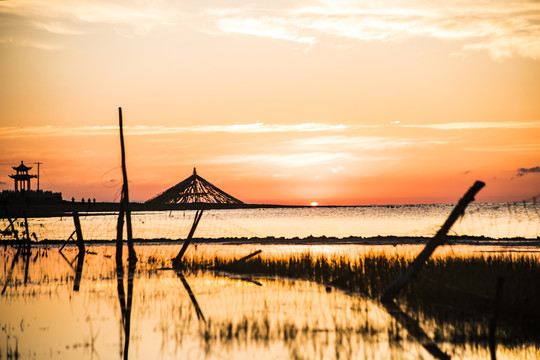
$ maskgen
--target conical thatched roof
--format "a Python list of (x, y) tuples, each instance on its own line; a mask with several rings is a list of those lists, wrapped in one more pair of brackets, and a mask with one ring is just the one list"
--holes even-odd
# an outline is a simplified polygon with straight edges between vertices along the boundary
[(192, 175), (181, 182), (162, 193), (145, 202), (148, 204), (171, 204), (194, 203), (232, 204), (243, 204), (243, 202), (226, 193), (210, 183), (203, 178), (197, 175), (195, 167)]

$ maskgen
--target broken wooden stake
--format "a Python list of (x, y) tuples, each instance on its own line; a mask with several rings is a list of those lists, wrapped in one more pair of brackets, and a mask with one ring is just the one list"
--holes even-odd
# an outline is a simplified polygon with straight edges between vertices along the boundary
[(245, 262), (249, 259), (263, 252), (261, 251), (263, 250), (257, 250), (248, 255), (234, 261), (230, 264), (227, 266), (235, 266), (244, 262)]
[(411, 280), (422, 267), (438, 246), (445, 242), (447, 233), (460, 216), (462, 216), (468, 204), (474, 200), (474, 196), (485, 186), (485, 183), (481, 181), (476, 181), (460, 200), (438, 232), (431, 240), (429, 240), (422, 252), (416, 257), (406, 270), (389, 285), (381, 299), (382, 302), (387, 302), (393, 300), (401, 289)]

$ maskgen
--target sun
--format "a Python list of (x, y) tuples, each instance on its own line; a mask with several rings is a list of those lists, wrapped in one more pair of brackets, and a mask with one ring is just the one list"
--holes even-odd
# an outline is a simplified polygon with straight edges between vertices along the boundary
[(310, 205), (314, 207), (318, 206), (320, 204), (317, 202), (311, 202)]

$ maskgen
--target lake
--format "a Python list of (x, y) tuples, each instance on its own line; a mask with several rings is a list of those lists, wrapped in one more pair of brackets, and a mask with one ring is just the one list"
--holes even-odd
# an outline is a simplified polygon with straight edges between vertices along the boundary
[[(280, 237), (292, 238), (296, 237), (321, 236), (342, 238), (352, 236), (364, 237), (385, 236), (433, 236), (449, 215), (455, 205), (448, 204), (434, 204), (430, 205), (406, 205), (334, 207), (270, 208), (215, 210), (206, 210), (194, 236), (203, 238)], [(450, 234), (499, 238), (511, 238), (515, 237), (536, 238), (540, 235), (540, 206), (536, 203), (470, 204), (465, 215), (451, 229)], [(182, 239), (187, 236), (195, 215), (195, 211), (157, 211), (155, 212), (133, 212), (132, 219), (135, 239)], [(73, 220), (69, 217), (61, 218), (41, 218), (29, 219), (28, 226), (33, 239), (66, 240), (74, 231)], [(116, 237), (116, 214), (97, 215), (90, 213), (80, 213), (84, 239), (90, 240), (110, 240)], [(23, 220), (19, 219), (15, 222), (21, 235), (25, 230)], [(4, 218), (0, 223), (1, 229), (6, 229), (10, 223)]]
[[(0, 250), (3, 266), (0, 277), (6, 286), (0, 301), (0, 339), (2, 358), (49, 359), (93, 358), (100, 359), (254, 359), (380, 359), (433, 358), (425, 342), (420, 341), (379, 303), (369, 298), (334, 289), (330, 291), (323, 285), (308, 281), (274, 277), (248, 276), (216, 271), (180, 272), (161, 268), (160, 262), (167, 263), (180, 247), (179, 243), (135, 246), (140, 260), (136, 269), (117, 271), (114, 259), (115, 248), (111, 245), (88, 245), (83, 270), (78, 281), (75, 268), (77, 254), (76, 247), (68, 246), (60, 254), (58, 246), (36, 246), (28, 258), (28, 262), (19, 261), (9, 273), (16, 249), (9, 247)], [(486, 343), (438, 341), (436, 345), (440, 351), (455, 358), (484, 359), (489, 358), (489, 349)], [(538, 358), (540, 354), (536, 343), (520, 343), (498, 346), (498, 354), (506, 359)], [(249, 246), (200, 245), (190, 251), (205, 256), (218, 253), (224, 256), (236, 257), (252, 250)], [(413, 313), (413, 319), (430, 338), (450, 330), (451, 325), (445, 325)], [(312, 250), (354, 257), (366, 251), (366, 247), (350, 246), (321, 246)], [(297, 253), (300, 249), (288, 246), (276, 250), (280, 255)], [(404, 251), (393, 247), (381, 247), (378, 251)], [(270, 254), (273, 245), (263, 249)], [(416, 252), (420, 247), (409, 248)]]

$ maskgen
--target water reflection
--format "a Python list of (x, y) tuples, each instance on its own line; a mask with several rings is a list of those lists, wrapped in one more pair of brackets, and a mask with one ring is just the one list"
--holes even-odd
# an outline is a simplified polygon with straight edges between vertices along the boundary
[(131, 316), (133, 297), (133, 291), (134, 275), (137, 263), (137, 259), (133, 257), (130, 257), (128, 268), (127, 283), (127, 298), (124, 289), (124, 270), (122, 262), (117, 263), (117, 288), (118, 296), (121, 312), (122, 325), (124, 333), (124, 339), (123, 358), (128, 360), (130, 338), (131, 322)]
[(180, 279), (189, 296), (195, 310), (198, 319), (203, 322), (207, 322), (202, 311), (197, 301), (195, 296), (188, 283), (181, 271), (177, 270), (176, 274)]
[[(165, 359), (188, 358), (256, 358), (261, 359), (294, 358), (316, 359), (357, 358), (372, 359), (428, 358), (437, 356), (433, 340), (436, 325), (422, 320), (422, 330), (417, 325), (411, 326), (411, 317), (365, 298), (340, 291), (327, 292), (325, 286), (305, 281), (258, 277), (235, 277), (225, 273), (158, 270), (161, 259), (171, 259), (178, 251), (178, 246), (169, 249), (146, 246), (138, 249), (139, 262), (117, 267), (114, 256), (114, 246), (92, 246), (83, 259), (76, 257), (77, 248), (69, 245), (61, 254), (57, 247), (47, 250), (43, 248), (33, 249), (28, 267), (14, 249), (0, 249), (0, 258), (5, 265), (0, 270), (0, 279), (5, 282), (4, 296), (0, 297), (0, 343), (13, 350), (17, 347), (21, 357), (67, 359), (95, 356), (101, 358), (136, 359), (161, 358)], [(476, 344), (452, 344), (444, 342), (435, 345), (440, 350), (439, 359), (448, 354), (461, 358), (481, 359), (489, 356), (489, 347)], [(501, 345), (498, 350), (503, 358), (515, 359), (540, 355), (534, 344), (511, 348)], [(235, 259), (250, 250), (239, 246), (231, 258)], [(207, 250), (212, 253), (230, 250), (214, 247)]]
[(431, 339), (421, 327), (418, 322), (412, 318), (407, 314), (393, 301), (383, 302), (381, 303), (388, 312), (402, 327), (406, 329), (411, 336), (419, 343), (435, 358), (445, 360), (452, 358), (440, 349), (438, 345)]

